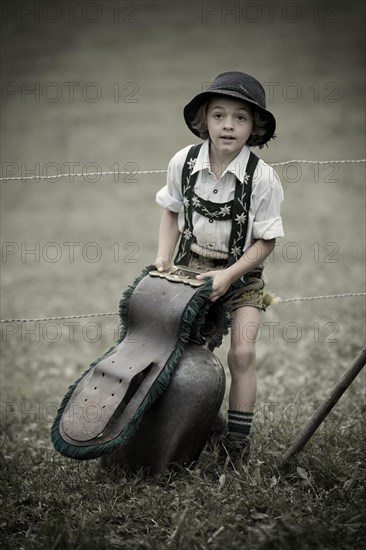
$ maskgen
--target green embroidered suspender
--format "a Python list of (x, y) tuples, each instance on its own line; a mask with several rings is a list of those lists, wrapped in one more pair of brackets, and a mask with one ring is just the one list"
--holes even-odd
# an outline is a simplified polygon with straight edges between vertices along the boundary
[(192, 177), (192, 172), (200, 149), (203, 144), (199, 144), (191, 147), (187, 155), (182, 172), (182, 188), (184, 207), (184, 216), (185, 226), (180, 241), (177, 255), (175, 259), (175, 264), (189, 265), (190, 248), (195, 239), (193, 233), (192, 210), (191, 206), (193, 189), (197, 179), (198, 173), (195, 173)]
[[(197, 179), (198, 173), (191, 175), (202, 143), (192, 147), (188, 152), (182, 173), (182, 187), (184, 206), (184, 216), (185, 226), (180, 241), (177, 255), (175, 259), (175, 264), (187, 265), (189, 261), (191, 246), (196, 240), (193, 234), (193, 224), (192, 220), (193, 210), (210, 219), (217, 220), (232, 220), (232, 226), (229, 244), (228, 266), (234, 264), (242, 255), (246, 237), (253, 177), (259, 158), (251, 151), (247, 165), (243, 184), (237, 177), (236, 180), (234, 200), (226, 203), (214, 203), (203, 199), (194, 194), (194, 187)], [(241, 287), (245, 281), (241, 278), (232, 286)]]

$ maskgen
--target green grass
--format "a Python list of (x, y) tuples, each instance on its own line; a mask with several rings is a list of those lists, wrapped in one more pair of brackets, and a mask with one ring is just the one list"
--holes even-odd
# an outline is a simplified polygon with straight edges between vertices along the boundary
[(1, 459), (3, 494), (0, 525), (3, 547), (10, 549), (63, 548), (67, 549), (132, 548), (156, 549), (165, 548), (249, 548), (256, 549), (329, 548), (358, 549), (365, 540), (364, 515), (364, 466), (360, 444), (360, 427), (357, 422), (347, 430), (347, 437), (338, 430), (336, 421), (324, 428), (321, 435), (314, 438), (301, 458), (281, 468), (280, 457), (293, 436), (286, 421), (275, 426), (260, 421), (256, 426), (254, 438), (255, 445), (250, 464), (237, 471), (217, 468), (215, 451), (205, 450), (193, 469), (180, 468), (146, 479), (142, 472), (132, 475), (122, 471), (117, 474), (109, 474), (101, 470), (97, 461), (82, 463), (69, 461), (51, 451), (47, 442), (47, 432), (29, 434), (28, 442), (16, 432), (4, 439)]
[[(80, 339), (69, 345), (26, 342), (21, 347), (11, 338), (3, 352), (8, 375), (3, 378), (8, 397), (3, 422), (1, 453), (2, 500), (0, 525), (3, 547), (9, 549), (106, 549), (110, 548), (143, 549), (222, 549), (325, 549), (354, 550), (362, 547), (366, 540), (364, 503), (365, 499), (364, 374), (357, 378), (298, 457), (282, 467), (281, 457), (314, 410), (357, 353), (359, 335), (356, 329), (362, 322), (362, 309), (355, 308), (355, 313), (341, 329), (339, 343), (312, 342), (313, 332), (309, 330), (296, 345), (281, 339), (271, 343), (263, 338), (258, 344), (259, 397), (253, 434), (253, 450), (249, 464), (236, 471), (226, 467), (218, 468), (216, 451), (206, 448), (197, 463), (190, 468), (180, 467), (148, 479), (142, 471), (134, 475), (123, 470), (110, 473), (101, 469), (99, 461), (75, 462), (56, 454), (50, 445), (49, 430), (55, 408), (75, 373), (70, 367), (66, 376), (59, 356), (68, 364), (73, 354), (97, 356), (103, 346), (111, 345), (109, 340), (91, 344)], [(302, 310), (294, 317), (303, 327), (315, 319), (321, 320), (325, 305), (318, 304), (311, 313)], [(290, 317), (284, 305), (272, 309), (272, 314), (281, 324)], [(327, 317), (332, 319), (332, 309), (340, 314), (349, 307), (327, 303)], [(218, 352), (223, 360), (228, 344), (226, 340)]]

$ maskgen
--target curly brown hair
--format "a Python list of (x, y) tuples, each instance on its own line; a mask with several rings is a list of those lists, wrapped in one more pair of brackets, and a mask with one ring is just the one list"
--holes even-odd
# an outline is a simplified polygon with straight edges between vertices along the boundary
[[(264, 135), (265, 135), (266, 131), (266, 122), (261, 118), (259, 113), (251, 106), (251, 104), (245, 102), (246, 106), (249, 107), (251, 113), (253, 118), (253, 129), (251, 134), (247, 141), (247, 145), (255, 147), (256, 146), (261, 149), (265, 146), (259, 143)], [(208, 100), (199, 108), (194, 118), (191, 123), (193, 128), (199, 132), (200, 138), (206, 140), (209, 136), (207, 125), (207, 113), (209, 102)]]

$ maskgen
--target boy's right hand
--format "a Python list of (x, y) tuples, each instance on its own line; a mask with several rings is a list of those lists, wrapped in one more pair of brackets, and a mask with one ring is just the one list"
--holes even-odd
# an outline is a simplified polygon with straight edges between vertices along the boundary
[(160, 257), (155, 260), (154, 264), (159, 272), (167, 271), (170, 269), (171, 265), (170, 261), (166, 259)]

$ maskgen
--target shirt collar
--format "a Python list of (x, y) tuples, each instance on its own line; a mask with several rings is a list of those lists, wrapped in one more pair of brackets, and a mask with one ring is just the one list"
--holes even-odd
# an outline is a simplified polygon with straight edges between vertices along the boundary
[[(240, 152), (233, 160), (222, 174), (220, 180), (224, 177), (227, 172), (231, 172), (244, 184), (245, 169), (249, 158), (250, 152), (250, 148), (246, 145), (244, 145)], [(198, 154), (196, 162), (192, 171), (192, 174), (196, 172), (210, 169), (209, 150), (209, 139), (205, 140), (202, 145), (202, 146)]]

